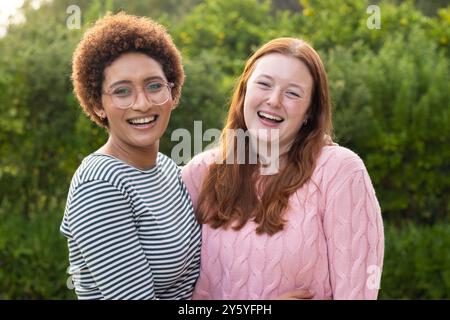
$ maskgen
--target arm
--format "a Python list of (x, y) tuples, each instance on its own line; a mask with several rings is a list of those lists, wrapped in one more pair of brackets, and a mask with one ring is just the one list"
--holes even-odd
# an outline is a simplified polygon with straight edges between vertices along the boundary
[(203, 181), (207, 172), (206, 172), (210, 162), (206, 161), (212, 161), (212, 156), (208, 154), (204, 160), (204, 154), (200, 154), (195, 157), (184, 166), (181, 171), (181, 176), (184, 183), (186, 187), (190, 197), (195, 211), (197, 209), (198, 199)]
[(73, 237), (98, 287), (105, 299), (155, 299), (153, 274), (141, 245), (130, 208), (130, 204), (126, 196), (115, 187), (105, 181), (92, 181), (79, 186), (72, 197), (68, 214), (69, 224)]
[(314, 295), (311, 291), (303, 289), (298, 289), (296, 290), (284, 293), (285, 294), (281, 295), (274, 299), (275, 300), (307, 300), (312, 299)]
[(197, 202), (200, 190), (200, 187), (198, 179), (195, 179), (191, 176), (193, 175), (195, 170), (195, 166), (189, 163), (187, 165), (182, 168), (181, 175), (183, 181), (189, 194), (195, 210), (197, 209)]
[(382, 220), (380, 209), (370, 178), (361, 160), (357, 158), (352, 161), (354, 165), (346, 165), (347, 172), (336, 177), (336, 187), (331, 187), (327, 194), (326, 207), (324, 215), (324, 229), (327, 240), (330, 279), (333, 293), (333, 299), (376, 299), (378, 292), (380, 281), (384, 250), (384, 238)]

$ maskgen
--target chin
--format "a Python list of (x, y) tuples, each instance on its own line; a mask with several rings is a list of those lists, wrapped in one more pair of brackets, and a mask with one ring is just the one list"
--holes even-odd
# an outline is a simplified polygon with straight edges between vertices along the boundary
[(260, 141), (273, 143), (274, 142), (279, 142), (281, 134), (279, 129), (261, 128), (250, 128), (249, 131), (252, 137), (256, 138)]
[(139, 148), (148, 148), (152, 147), (159, 142), (159, 139), (144, 139), (146, 140), (142, 140), (134, 141), (130, 142), (131, 145), (136, 147)]

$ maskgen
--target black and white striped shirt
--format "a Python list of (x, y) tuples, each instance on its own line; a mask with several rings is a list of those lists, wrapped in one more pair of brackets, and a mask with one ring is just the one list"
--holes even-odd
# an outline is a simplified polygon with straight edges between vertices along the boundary
[(70, 186), (66, 207), (60, 230), (68, 239), (70, 265), (69, 269), (78, 299), (190, 299), (199, 271), (201, 236), (201, 229), (195, 219), (192, 204), (186, 189), (181, 179), (180, 170), (172, 160), (159, 152), (156, 166), (148, 170), (140, 170), (108, 155), (94, 153), (85, 158), (75, 173)]

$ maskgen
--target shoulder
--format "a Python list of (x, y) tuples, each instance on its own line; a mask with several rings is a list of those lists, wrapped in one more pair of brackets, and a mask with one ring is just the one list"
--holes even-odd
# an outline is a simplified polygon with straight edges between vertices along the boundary
[(347, 148), (340, 146), (327, 146), (323, 147), (316, 164), (316, 171), (321, 169), (329, 171), (340, 172), (338, 171), (351, 172), (360, 170), (365, 169), (364, 163), (361, 158), (353, 151)]
[(193, 157), (182, 169), (182, 175), (188, 174), (192, 174), (204, 172), (210, 165), (217, 162), (216, 160), (221, 156), (220, 150), (219, 148), (215, 148), (203, 152)]
[(201, 186), (206, 176), (209, 166), (215, 163), (218, 156), (221, 155), (220, 149), (211, 149), (197, 155), (193, 158), (182, 168), (181, 173), (182, 178), (187, 188), (195, 207), (198, 194)]
[(158, 157), (157, 159), (158, 165), (163, 171), (171, 173), (176, 173), (177, 175), (180, 171), (180, 167), (169, 157), (162, 153), (158, 153)]
[(131, 171), (130, 167), (124, 163), (106, 155), (93, 153), (84, 158), (82, 162), (76, 171), (72, 179), (71, 188), (74, 189), (78, 188), (80, 185), (98, 183), (108, 183), (116, 187), (120, 186)]
[(340, 146), (325, 146), (322, 150), (317, 160), (315, 169), (312, 176), (312, 180), (324, 191), (330, 191), (340, 186), (351, 178), (361, 174), (361, 173), (366, 174), (366, 169), (363, 160), (353, 151), (347, 148)]

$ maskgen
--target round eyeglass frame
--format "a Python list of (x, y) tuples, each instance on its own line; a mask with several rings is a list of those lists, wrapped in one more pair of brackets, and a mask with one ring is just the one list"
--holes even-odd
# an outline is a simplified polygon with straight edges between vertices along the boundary
[[(150, 97), (150, 101), (145, 92), (145, 88), (143, 87), (138, 87), (144, 91), (144, 96), (147, 101), (148, 102), (154, 105), (159, 106), (165, 104), (171, 98), (172, 94), (171, 90), (175, 85), (174, 83), (170, 82), (161, 81), (167, 88), (169, 92), (169, 94), (167, 98), (164, 102), (160, 103), (158, 103), (154, 102)], [(109, 96), (113, 105), (117, 108), (120, 109), (125, 110), (133, 106), (136, 102), (139, 93), (137, 93), (134, 97), (133, 101), (127, 106), (126, 107), (122, 107), (118, 105), (114, 102), (113, 95), (112, 93), (102, 90), (102, 94)], [(133, 86), (133, 90), (137, 88)]]

